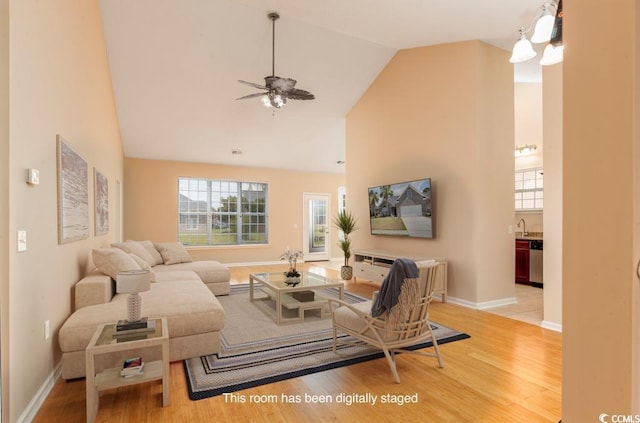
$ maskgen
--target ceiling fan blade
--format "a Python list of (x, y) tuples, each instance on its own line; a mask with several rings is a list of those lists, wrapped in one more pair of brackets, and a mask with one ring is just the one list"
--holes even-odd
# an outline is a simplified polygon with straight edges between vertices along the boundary
[(251, 94), (235, 99), (237, 100), (253, 98), (258, 97), (264, 96), (267, 93), (253, 93), (255, 94)]
[(242, 80), (238, 80), (240, 83), (251, 86), (256, 88), (268, 90), (269, 88), (266, 87), (259, 84), (246, 81)]
[(293, 100), (311, 100), (315, 99), (315, 96), (309, 92), (301, 89), (293, 88), (292, 89), (285, 92), (286, 97)]

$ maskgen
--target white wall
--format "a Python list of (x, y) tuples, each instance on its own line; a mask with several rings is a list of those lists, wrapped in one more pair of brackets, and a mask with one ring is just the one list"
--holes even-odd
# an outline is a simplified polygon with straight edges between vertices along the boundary
[[(354, 248), (377, 248), (415, 256), (444, 257), (449, 261), (449, 295), (474, 306), (514, 297), (514, 239), (507, 229), (514, 222), (513, 179), (514, 171), (513, 148), (513, 70), (508, 61), (508, 52), (477, 41), (403, 50), (399, 51), (347, 116), (347, 157), (346, 184), (349, 195), (349, 207), (359, 218), (362, 228), (353, 234)], [(431, 240), (376, 236), (369, 235), (367, 187), (418, 179), (431, 176), (433, 185), (435, 238)]]
[(544, 313), (543, 326), (559, 330), (562, 326), (562, 238), (563, 198), (562, 180), (563, 176), (562, 168), (563, 154), (562, 123), (563, 116), (562, 109), (562, 86), (563, 82), (562, 63), (550, 66), (545, 66), (543, 70), (544, 102), (544, 138), (545, 142), (544, 157), (544, 179), (545, 183), (544, 194), (544, 213), (543, 217), (544, 235), (544, 266), (543, 270), (544, 286)]
[(543, 166), (543, 153), (544, 149), (543, 124), (542, 83), (538, 82), (531, 82), (525, 83), (519, 82), (514, 84), (514, 114), (515, 140), (514, 147), (527, 145), (536, 145), (537, 149), (532, 153), (527, 155), (515, 157), (515, 167), (517, 170)]
[[(73, 286), (86, 271), (91, 248), (106, 245), (113, 240), (113, 230), (107, 235), (94, 236), (93, 211), (93, 168), (100, 170), (109, 180), (109, 204), (115, 204), (114, 191), (115, 179), (123, 176), (123, 156), (98, 5), (97, 1), (75, 0), (42, 1), (38, 0), (21, 0), (10, 3), (10, 87), (9, 218), (10, 307), (9, 338), (10, 376), (8, 388), (3, 382), (4, 392), (10, 390), (10, 422), (30, 417), (30, 402), (38, 397), (39, 389), (50, 383), (60, 357), (57, 332), (72, 310)], [(56, 134), (62, 135), (89, 164), (89, 213), (90, 233), (88, 239), (63, 245), (58, 244)], [(28, 186), (24, 181), (25, 168), (35, 168), (40, 170), (40, 185)], [(16, 247), (17, 230), (27, 230), (27, 251), (18, 253)], [(51, 321), (52, 337), (44, 339), (44, 320)], [(114, 216), (110, 214), (110, 224), (113, 229)]]
[(0, 0), (0, 371), (1, 375), (0, 388), (0, 421), (9, 422), (9, 373), (10, 369), (9, 362), (9, 239), (9, 211), (8, 207), (9, 199), (9, 0)]
[(633, 345), (633, 317), (636, 313), (632, 294), (637, 291), (634, 256), (634, 192), (638, 189), (634, 182), (634, 150), (637, 146), (634, 133), (637, 129), (634, 88), (638, 81), (634, 55), (637, 51), (636, 16), (638, 0), (618, 0), (613, 7), (605, 7), (599, 2), (570, 1), (564, 3), (564, 32), (565, 56), (563, 64), (563, 302), (563, 348), (562, 403), (563, 422), (595, 422), (601, 413), (624, 415), (631, 414), (636, 399), (632, 398), (634, 375), (633, 365), (638, 347)]

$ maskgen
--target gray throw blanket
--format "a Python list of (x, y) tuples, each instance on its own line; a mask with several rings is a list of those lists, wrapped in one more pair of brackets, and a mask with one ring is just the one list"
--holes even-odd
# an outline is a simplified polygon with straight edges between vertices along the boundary
[(416, 263), (410, 259), (401, 258), (395, 260), (388, 274), (383, 281), (378, 295), (372, 304), (371, 313), (372, 317), (377, 317), (390, 310), (397, 304), (402, 286), (406, 278), (418, 278), (419, 275)]

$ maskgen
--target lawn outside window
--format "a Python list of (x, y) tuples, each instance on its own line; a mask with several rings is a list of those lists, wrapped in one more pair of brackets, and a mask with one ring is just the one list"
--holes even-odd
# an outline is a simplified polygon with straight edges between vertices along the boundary
[(187, 246), (207, 246), (260, 244), (268, 244), (268, 237), (267, 198), (268, 188), (267, 183), (218, 180), (194, 178), (178, 178), (178, 240)]

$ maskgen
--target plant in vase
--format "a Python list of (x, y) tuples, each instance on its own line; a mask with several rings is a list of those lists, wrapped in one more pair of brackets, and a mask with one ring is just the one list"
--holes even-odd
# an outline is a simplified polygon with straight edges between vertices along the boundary
[(345, 209), (342, 209), (334, 219), (334, 224), (343, 234), (343, 235), (338, 244), (343, 252), (344, 256), (344, 264), (341, 268), (341, 278), (344, 280), (350, 280), (353, 276), (353, 270), (351, 266), (349, 266), (349, 261), (351, 254), (351, 241), (349, 237), (350, 234), (357, 229), (356, 225), (357, 219), (353, 214)]
[(289, 263), (289, 270), (284, 273), (286, 279), (286, 283), (291, 284), (296, 284), (300, 282), (300, 274), (296, 268), (297, 260), (303, 257), (303, 251), (292, 251), (288, 249), (280, 257), (281, 260), (287, 260)]

